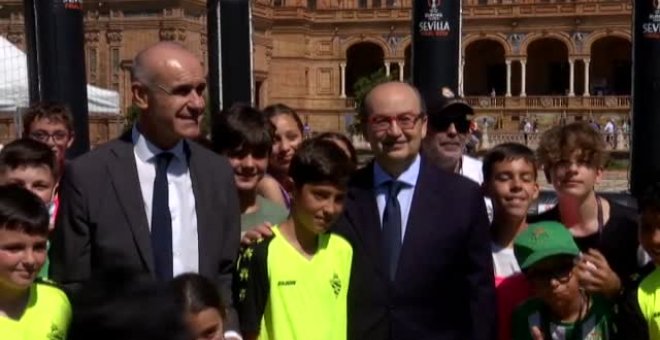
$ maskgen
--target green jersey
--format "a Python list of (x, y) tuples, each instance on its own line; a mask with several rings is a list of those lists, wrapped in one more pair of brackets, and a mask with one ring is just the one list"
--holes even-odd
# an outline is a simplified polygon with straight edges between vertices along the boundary
[(554, 321), (550, 311), (544, 303), (538, 299), (530, 299), (518, 307), (514, 313), (512, 324), (512, 332), (514, 340), (533, 340), (531, 331), (532, 327), (538, 327), (544, 335), (544, 339), (551, 340), (606, 340), (611, 338), (610, 324), (611, 320), (611, 306), (609, 302), (597, 296), (591, 296), (591, 307), (585, 316), (575, 323), (565, 323)]
[(243, 250), (239, 259), (237, 280), (238, 284), (237, 308), (243, 334), (259, 334), (259, 339), (316, 339), (341, 340), (347, 338), (347, 296), (352, 260), (352, 248), (346, 240), (335, 234), (330, 233), (318, 235), (318, 250), (311, 259), (306, 258), (290, 244), (277, 227), (273, 229), (274, 236)]

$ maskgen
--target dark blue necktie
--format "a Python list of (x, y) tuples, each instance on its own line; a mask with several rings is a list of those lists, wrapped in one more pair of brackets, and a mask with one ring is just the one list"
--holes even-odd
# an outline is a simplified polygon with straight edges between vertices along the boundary
[(398, 181), (390, 181), (386, 183), (388, 191), (386, 199), (386, 203), (383, 215), (382, 232), (383, 247), (385, 260), (390, 278), (393, 281), (395, 277), (401, 248), (402, 232), (402, 222), (400, 205), (397, 198), (398, 194), (405, 184)]
[(169, 199), (167, 173), (167, 168), (174, 155), (168, 152), (164, 152), (156, 156), (156, 174), (153, 189), (151, 231), (151, 241), (154, 258), (155, 272), (158, 279), (167, 280), (173, 278), (172, 239), (172, 224), (169, 206)]

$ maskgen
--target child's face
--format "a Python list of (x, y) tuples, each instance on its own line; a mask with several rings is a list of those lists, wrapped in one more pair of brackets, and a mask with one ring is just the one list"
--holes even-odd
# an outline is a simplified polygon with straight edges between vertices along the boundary
[(270, 165), (272, 169), (280, 173), (287, 173), (292, 159), (295, 152), (299, 147), (303, 139), (302, 133), (293, 117), (287, 114), (279, 114), (271, 118), (271, 122), (276, 128), (269, 165)]
[(639, 239), (640, 243), (656, 265), (660, 265), (660, 211), (653, 209), (642, 211), (639, 232)]
[(219, 312), (216, 308), (207, 308), (196, 314), (188, 313), (186, 315), (186, 323), (190, 332), (195, 340), (223, 340), (223, 321)]
[(603, 172), (601, 168), (596, 168), (587, 163), (580, 160), (579, 153), (577, 150), (570, 159), (557, 162), (551, 169), (550, 175), (553, 186), (559, 195), (567, 195), (575, 197), (584, 197), (592, 192), (601, 179)]
[(530, 283), (533, 290), (542, 301), (553, 310), (561, 310), (568, 306), (580, 296), (578, 276), (575, 272), (575, 258), (571, 256), (560, 255), (547, 258), (535, 264), (526, 272), (526, 276)]
[(501, 214), (511, 218), (525, 218), (528, 210), (533, 201), (538, 197), (539, 188), (536, 179), (536, 175), (535, 166), (524, 159), (505, 160), (493, 164), (492, 175), (484, 184), (486, 195), (491, 198), (497, 215)]
[(328, 184), (304, 184), (301, 188), (295, 187), (292, 211), (295, 220), (301, 221), (305, 228), (314, 233), (319, 234), (327, 232), (343, 211), (345, 192), (345, 188), (340, 188), (334, 185)]
[(30, 235), (22, 231), (2, 229), (0, 229), (0, 289), (5, 289), (20, 290), (27, 289), (35, 279), (46, 258), (47, 246), (47, 239), (45, 235)]
[(40, 166), (24, 166), (13, 169), (9, 169), (0, 175), (0, 184), (16, 184), (21, 186), (35, 194), (46, 204), (51, 202), (56, 185), (56, 181), (50, 168), (45, 165)]
[(256, 190), (257, 185), (264, 175), (266, 171), (268, 162), (268, 154), (266, 153), (261, 154), (241, 148), (228, 153), (227, 156), (234, 172), (234, 177), (236, 186), (239, 191), (251, 191)]
[(73, 144), (73, 133), (67, 129), (66, 123), (62, 122), (43, 118), (41, 119), (35, 119), (31, 124), (29, 128), (29, 136), (34, 139), (38, 140), (50, 146), (55, 153), (57, 158), (58, 164), (62, 164), (64, 159), (66, 150)]

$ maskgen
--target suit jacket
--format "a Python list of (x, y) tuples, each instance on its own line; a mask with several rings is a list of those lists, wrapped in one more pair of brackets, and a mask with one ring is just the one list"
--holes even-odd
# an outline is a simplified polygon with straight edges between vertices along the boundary
[(422, 158), (419, 175), (413, 195), (407, 227), (394, 281), (389, 280), (381, 247), (381, 227), (373, 181), (373, 163), (358, 171), (351, 181), (343, 215), (338, 222), (335, 230), (351, 242), (354, 252), (348, 296), (348, 319), (349, 339), (494, 339), (496, 316), (494, 281), (489, 236), (489, 227), (483, 198), (477, 185), (464, 177), (441, 170)]
[[(50, 252), (51, 266), (51, 277), (69, 291), (74, 291), (96, 272), (111, 268), (121, 268), (132, 272), (149, 274), (155, 277), (153, 256), (148, 223), (141, 192), (130, 131), (120, 137), (80, 157), (71, 163), (64, 173), (60, 188), (60, 206)], [(231, 282), (240, 239), (240, 210), (231, 167), (226, 159), (193, 142), (187, 141), (185, 149), (188, 159), (189, 169), (195, 200), (198, 233), (199, 273), (216, 283), (223, 299), (230, 308), (230, 326), (235, 324), (235, 315), (231, 308)]]

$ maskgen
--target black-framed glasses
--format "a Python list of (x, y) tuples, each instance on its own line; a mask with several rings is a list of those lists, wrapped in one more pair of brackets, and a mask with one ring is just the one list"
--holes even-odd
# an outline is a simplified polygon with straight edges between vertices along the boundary
[(61, 143), (67, 141), (69, 137), (69, 133), (65, 131), (56, 131), (51, 134), (45, 131), (37, 130), (39, 131), (34, 131), (29, 134), (30, 138), (46, 143), (52, 138), (55, 143)]
[(466, 117), (462, 116), (438, 115), (434, 115), (429, 118), (429, 124), (437, 131), (446, 131), (453, 123), (457, 132), (463, 134), (469, 132), (470, 121)]
[(398, 127), (404, 130), (408, 130), (414, 128), (418, 120), (422, 118), (424, 114), (405, 113), (394, 116), (384, 115), (380, 115), (376, 114), (369, 117), (368, 120), (369, 126), (375, 131), (382, 131), (387, 130), (391, 127), (393, 122), (397, 122), (396, 123)]

